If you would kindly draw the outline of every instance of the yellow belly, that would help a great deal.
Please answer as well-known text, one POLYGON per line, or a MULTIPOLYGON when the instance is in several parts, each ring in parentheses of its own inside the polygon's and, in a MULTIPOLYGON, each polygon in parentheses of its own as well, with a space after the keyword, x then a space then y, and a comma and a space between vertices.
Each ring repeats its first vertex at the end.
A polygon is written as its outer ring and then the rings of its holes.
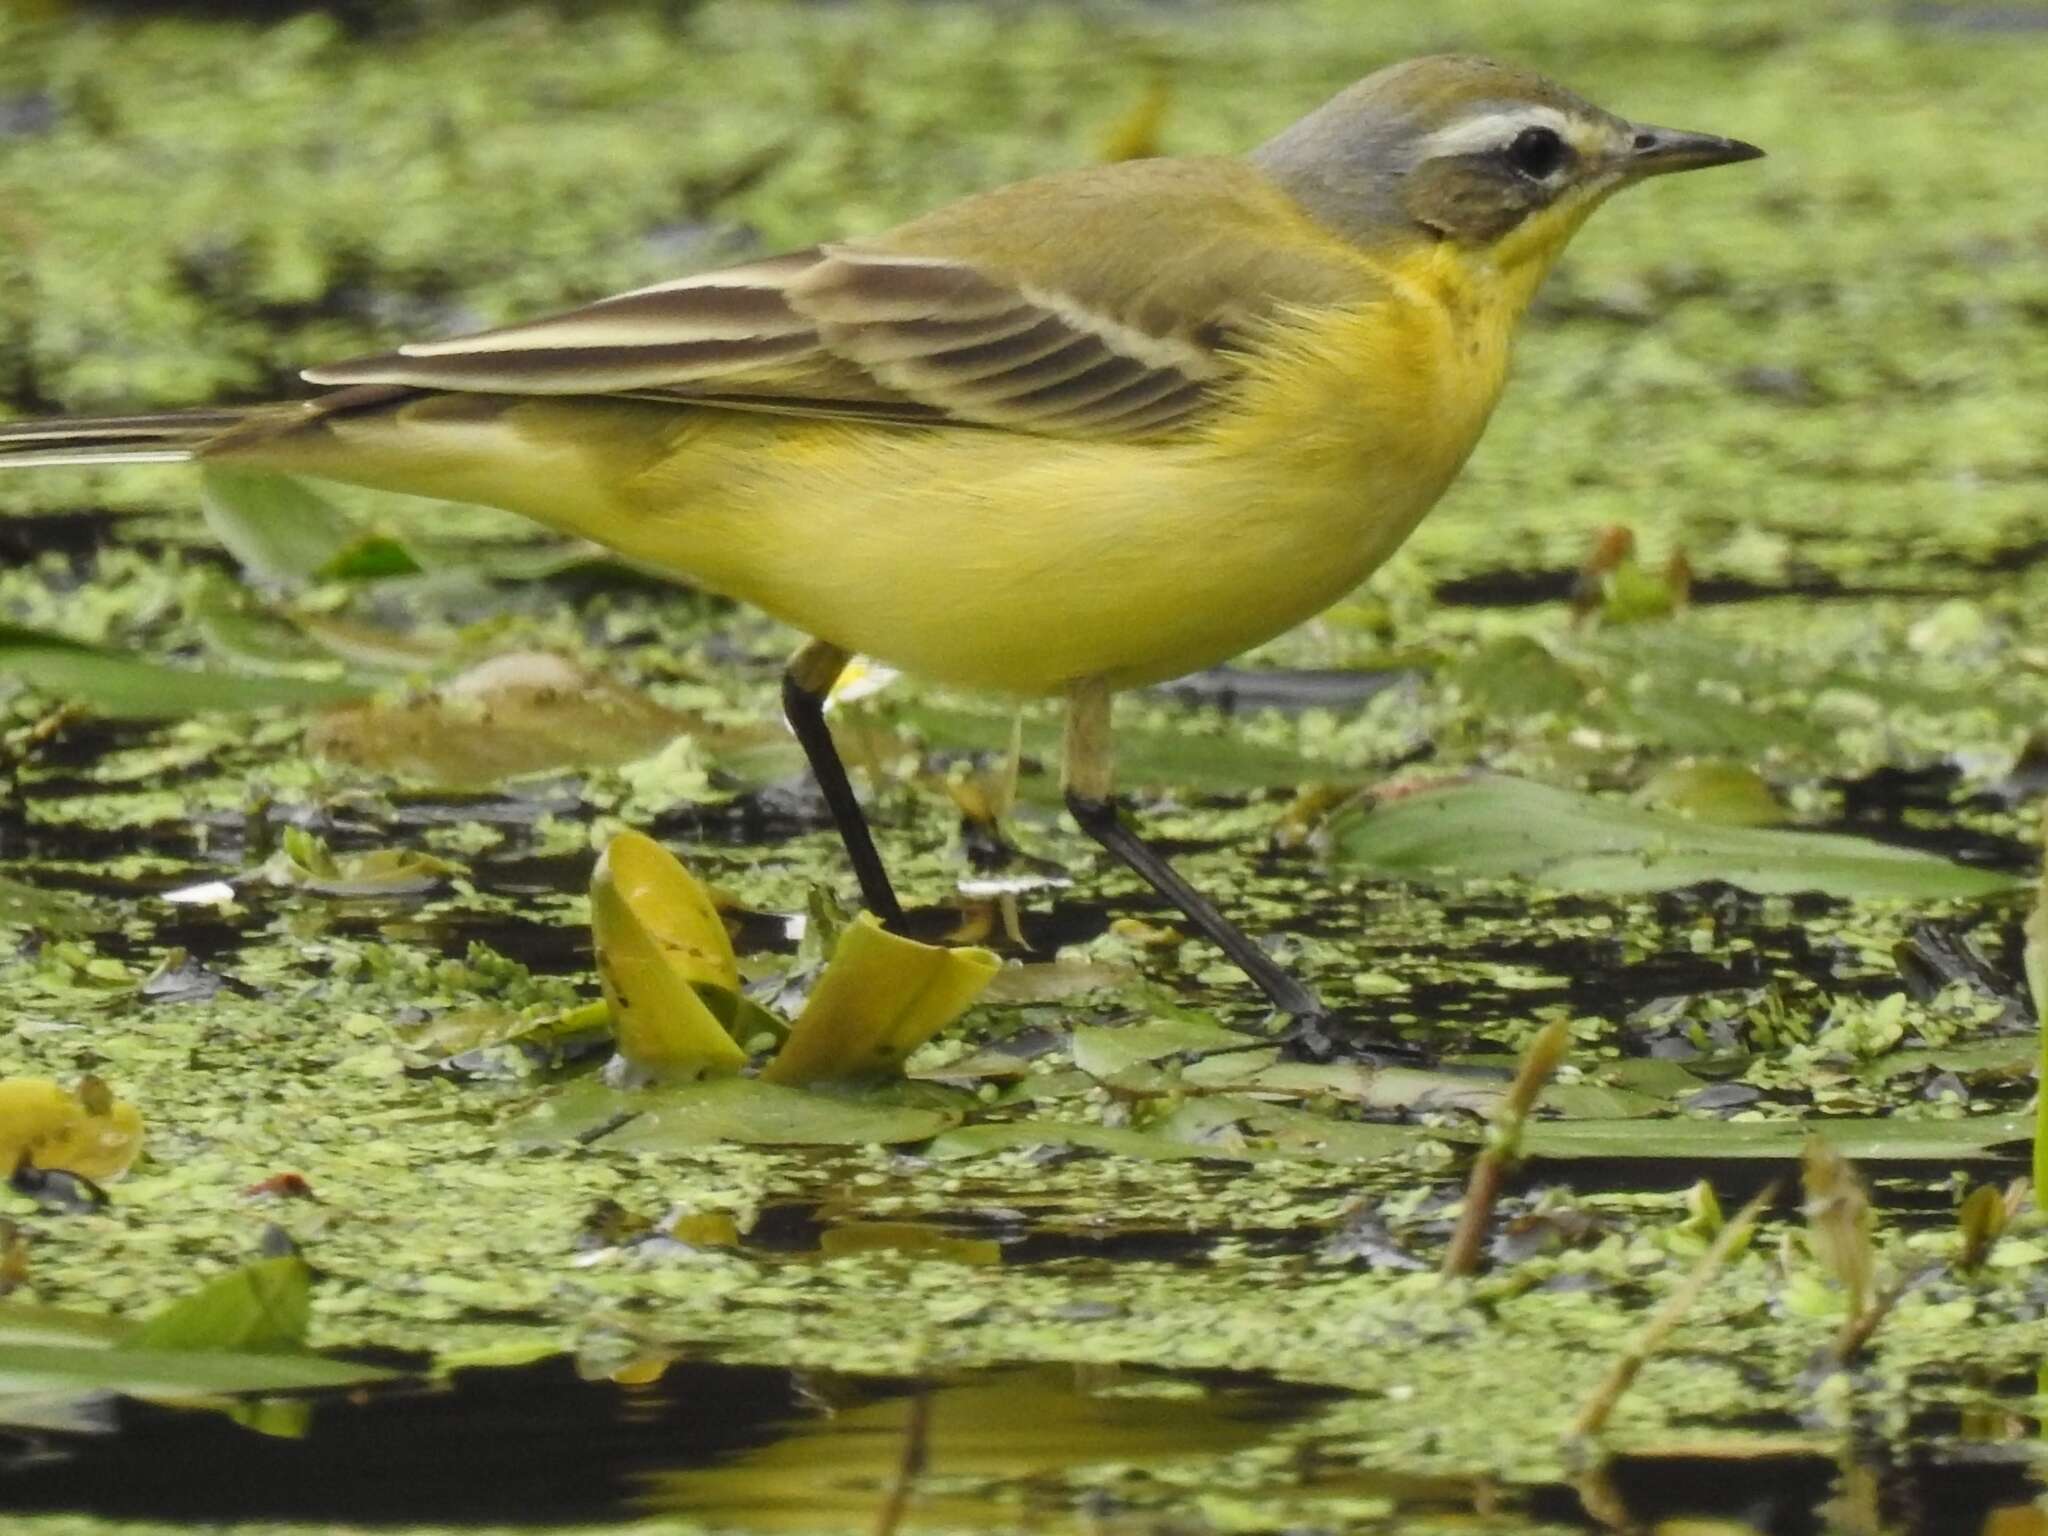
POLYGON ((1087 677, 1121 686, 1154 681, 1218 662, 1311 616, 1357 584, 1404 539, 1449 483, 1476 439, 1500 389, 1506 336, 1466 334, 1438 305, 1385 303, 1366 310, 1325 312, 1288 327, 1254 358, 1244 387, 1198 436, 1133 443, 1049 439, 991 430, 911 429, 625 401, 431 402, 390 422, 336 420, 319 443, 270 454, 277 467, 507 507, 758 606, 803 631, 939 682, 1023 694, 1056 693, 1087 677))
POLYGON ((661 564, 765 609, 802 630, 940 682, 1020 693, 1057 693, 1079 679, 1104 676, 1118 686, 1157 680, 1217 662, 1299 623, 1357 584, 1435 497, 1379 477, 1335 479, 1302 472, 1275 453, 1228 457, 1204 446, 1052 443, 993 433, 891 436, 821 427, 737 441, 722 423, 716 450, 687 447, 640 486, 645 532, 667 529, 672 539, 641 547, 661 564), (723 459, 736 452, 745 465, 728 476, 723 459), (707 495, 706 477, 735 488, 707 495))

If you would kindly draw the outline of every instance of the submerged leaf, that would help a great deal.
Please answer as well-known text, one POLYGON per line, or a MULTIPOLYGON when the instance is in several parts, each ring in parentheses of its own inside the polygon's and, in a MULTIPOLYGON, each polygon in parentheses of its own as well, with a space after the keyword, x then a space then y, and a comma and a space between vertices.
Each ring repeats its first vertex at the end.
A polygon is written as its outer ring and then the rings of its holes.
POLYGON ((827 1228, 820 1236, 820 1253, 827 1258, 852 1257, 878 1253, 895 1254, 926 1261, 934 1260, 983 1267, 1002 1263, 1002 1244, 994 1239, 966 1237, 927 1223, 871 1220, 849 1222, 827 1228))
POLYGON ((865 911, 843 931, 827 966, 790 1030, 789 1038, 762 1074, 767 1081, 786 1084, 875 1075, 899 1070, 904 1058, 955 1020, 976 999, 1000 967, 995 954, 979 948, 947 948, 923 944, 889 932, 865 911))
POLYGON ((1954 864, 1927 854, 1837 835, 1707 824, 1507 776, 1480 774, 1426 787, 1340 816, 1328 829, 1335 860, 1386 874, 1422 879, 1519 879, 1560 891, 1624 894, 1719 880, 1765 895, 1815 890, 1846 898, 1967 898, 2009 889, 2012 877, 1954 864))
POLYGON ((11 1169, 24 1160, 38 1170, 60 1170, 96 1181, 111 1180, 126 1172, 140 1152, 143 1132, 142 1118, 134 1106, 116 1098, 94 1079, 74 1090, 46 1077, 0 1079, 0 1171, 11 1169))
POLYGON ((677 1078, 738 1071, 748 1057, 696 990, 703 984, 737 992, 738 971, 730 939, 708 893, 672 854, 644 834, 628 831, 614 836, 592 874, 590 892, 592 929, 600 981, 616 1027, 620 1054, 632 1065, 660 1077, 677 1078))
POLYGON ((353 767, 453 788, 485 785, 530 773, 622 764, 648 755, 702 723, 550 653, 506 654, 477 665, 430 692, 398 699, 374 701, 328 714, 307 731, 307 745, 315 754, 353 767))

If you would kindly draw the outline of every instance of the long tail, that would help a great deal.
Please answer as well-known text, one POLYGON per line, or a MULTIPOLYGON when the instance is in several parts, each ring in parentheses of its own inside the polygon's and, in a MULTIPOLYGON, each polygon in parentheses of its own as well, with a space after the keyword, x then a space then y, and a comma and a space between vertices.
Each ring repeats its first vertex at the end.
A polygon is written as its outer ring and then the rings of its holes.
POLYGON ((207 442, 244 423, 265 407, 211 408, 118 416, 59 418, 0 423, 0 469, 17 467, 183 461, 191 457, 207 442))

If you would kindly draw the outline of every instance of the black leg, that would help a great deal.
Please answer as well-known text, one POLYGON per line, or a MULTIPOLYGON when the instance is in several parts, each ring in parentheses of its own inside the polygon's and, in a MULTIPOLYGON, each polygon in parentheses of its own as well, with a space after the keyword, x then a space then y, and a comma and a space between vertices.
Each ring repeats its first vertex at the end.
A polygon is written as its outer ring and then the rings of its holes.
POLYGON ((1174 869, 1164 856, 1147 844, 1124 822, 1112 800, 1089 798, 1070 791, 1065 798, 1068 808, 1082 828, 1184 913, 1195 928, 1225 952, 1253 981, 1275 1006, 1295 1018, 1302 1045, 1319 1054, 1329 1047, 1320 1030, 1327 1015, 1314 993, 1275 962, 1174 869))
POLYGON ((900 924, 903 914, 824 717, 824 702, 830 679, 821 687, 806 687, 799 670, 806 670, 807 652, 784 675, 783 698, 784 712, 810 764, 851 862, 867 907, 888 926, 900 924))

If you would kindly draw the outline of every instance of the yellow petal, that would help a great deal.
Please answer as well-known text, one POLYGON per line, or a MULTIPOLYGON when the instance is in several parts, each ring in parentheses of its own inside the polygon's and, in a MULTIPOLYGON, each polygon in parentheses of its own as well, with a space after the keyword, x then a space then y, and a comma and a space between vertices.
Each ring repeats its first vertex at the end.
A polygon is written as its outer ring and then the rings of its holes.
POLYGON ((737 1072, 747 1057, 696 993, 693 984, 706 983, 737 992, 739 977, 729 937, 707 892, 671 854, 647 836, 629 830, 614 837, 594 870, 591 885, 591 918, 599 979, 613 1018, 620 1054, 636 1067, 670 1078, 737 1072))
POLYGON ((929 946, 888 932, 871 914, 862 913, 842 931, 833 955, 781 1049, 761 1075, 784 1085, 897 1071, 906 1056, 956 1019, 979 995, 999 968, 998 958, 985 949, 929 946))
POLYGON ((137 1108, 106 1093, 104 1087, 85 1095, 47 1078, 0 1079, 0 1166, 10 1170, 26 1155, 35 1168, 64 1170, 96 1181, 111 1180, 126 1172, 140 1152, 143 1122, 137 1108))

